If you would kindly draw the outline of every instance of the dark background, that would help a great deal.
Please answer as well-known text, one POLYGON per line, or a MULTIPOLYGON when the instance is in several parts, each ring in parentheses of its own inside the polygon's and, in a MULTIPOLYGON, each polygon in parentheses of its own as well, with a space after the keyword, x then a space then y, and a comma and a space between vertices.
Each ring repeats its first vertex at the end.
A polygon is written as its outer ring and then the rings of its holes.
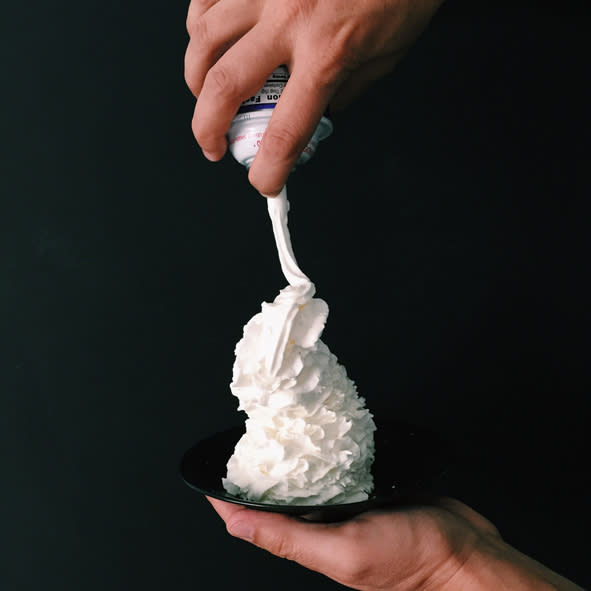
MULTIPOLYGON (((253 589, 340 589, 339 585, 229 537, 208 503, 183 484, 176 471, 181 454, 195 441, 241 420, 229 390, 234 346, 246 321, 283 286, 264 202, 248 184, 245 171, 229 157, 214 165, 203 159, 190 131, 193 101, 183 82, 186 2, 104 1, 5 4, 0 15, 1 82, 0 115, 0 440, 1 463, 0 583, 5 590, 253 589)), ((332 309, 323 339, 343 362, 377 417, 391 416, 428 427, 470 452, 442 492, 457 496, 491 519, 510 543, 582 585, 591 585, 588 566, 589 530, 587 399, 590 390, 588 301, 589 245, 587 203, 589 197, 588 34, 582 3, 478 3, 449 0, 429 29, 396 70, 335 121, 335 131, 311 162, 290 179, 291 230, 298 259, 332 309)))

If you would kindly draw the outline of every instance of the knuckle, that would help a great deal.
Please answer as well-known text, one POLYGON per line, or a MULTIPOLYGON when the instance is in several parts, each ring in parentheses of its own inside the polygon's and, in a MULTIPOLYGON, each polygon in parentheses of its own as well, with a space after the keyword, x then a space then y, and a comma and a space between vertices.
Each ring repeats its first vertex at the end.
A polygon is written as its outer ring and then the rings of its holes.
POLYGON ((274 548, 273 553, 282 558, 295 560, 295 554, 294 550, 293 545, 289 540, 284 537, 280 537, 274 541, 271 547, 274 548))
POLYGON ((213 143, 211 134, 207 130, 206 126, 204 124, 203 119, 194 114, 191 124, 192 131, 194 136, 198 143, 202 148, 206 148, 208 146, 213 143))
POLYGON ((206 86, 208 91, 212 93, 212 96, 216 98, 218 102, 225 103, 239 99, 239 92, 234 78, 226 68, 220 65, 215 65, 206 75, 204 86, 206 86))
POLYGON ((206 18, 202 18, 197 18, 187 23, 187 28, 191 41, 191 43, 197 46, 205 46, 210 37, 210 33, 206 18))
POLYGON ((197 73, 197 68, 191 46, 189 46, 185 54, 184 63, 184 78, 187 85, 193 95, 197 96, 200 90, 201 85, 197 73))
MULTIPOLYGON (((273 519, 269 528, 264 526, 256 529, 253 541, 254 544, 262 548, 279 557, 290 560, 297 561, 301 558, 302 552, 295 538, 291 535, 289 531, 278 525, 278 520, 273 519)), ((287 525, 288 519, 284 518, 280 521, 287 525)), ((265 520, 261 521, 264 525, 265 520)))
POLYGON ((191 9, 189 9, 186 19, 185 24, 187 32, 190 37, 194 19, 191 9))
POLYGON ((284 536, 279 536, 270 542, 268 550, 275 555, 282 558, 300 563, 304 560, 305 553, 288 537, 284 536))
POLYGON ((321 71, 317 73, 320 80, 330 83, 339 78, 344 71, 350 71, 356 68, 357 55, 349 39, 343 39, 330 43, 323 54, 324 58, 321 67, 321 71))
POLYGON ((347 25, 329 34, 327 32, 315 41, 317 46, 322 48, 317 52, 321 59, 308 60, 313 64, 311 75, 316 83, 322 85, 332 85, 357 68, 361 62, 362 51, 354 29, 347 25))
POLYGON ((211 0, 191 0, 188 10, 187 14, 186 23, 186 27, 189 34, 191 34, 192 27, 195 22, 202 14, 208 10, 211 4, 211 0))
POLYGON ((209 123, 210 119, 211 118, 194 115, 192 121, 191 126, 193 134, 198 144, 202 150, 212 153, 216 153, 220 151, 220 147, 224 141, 223 136, 216 132, 209 123))

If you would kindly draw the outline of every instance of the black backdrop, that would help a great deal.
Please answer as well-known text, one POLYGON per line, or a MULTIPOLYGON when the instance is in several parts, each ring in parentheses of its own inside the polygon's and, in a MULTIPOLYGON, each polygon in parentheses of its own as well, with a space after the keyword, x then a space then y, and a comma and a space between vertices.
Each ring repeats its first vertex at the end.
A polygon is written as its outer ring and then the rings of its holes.
MULTIPOLYGON (((342 588, 331 581, 230 538, 206 502, 182 484, 176 470, 181 454, 196 440, 241 420, 229 390, 234 346, 246 321, 283 286, 263 199, 247 184, 245 171, 228 157, 216 165, 205 161, 189 132, 193 101, 183 82, 185 2, 7 3, 0 17, 2 67, 0 169, 0 445, 2 466, 0 584, 6 590, 254 589, 342 588)), ((566 2, 552 8, 539 3, 474 3, 450 0, 401 65, 335 121, 335 130, 309 165, 295 172, 289 184, 292 235, 298 259, 332 309, 323 339, 339 357, 378 416, 394 416, 435 430, 474 454, 447 490, 489 517, 511 543, 583 585, 591 585, 587 565, 589 517, 586 397, 589 393, 587 198, 589 194, 588 47, 582 3, 566 2)))

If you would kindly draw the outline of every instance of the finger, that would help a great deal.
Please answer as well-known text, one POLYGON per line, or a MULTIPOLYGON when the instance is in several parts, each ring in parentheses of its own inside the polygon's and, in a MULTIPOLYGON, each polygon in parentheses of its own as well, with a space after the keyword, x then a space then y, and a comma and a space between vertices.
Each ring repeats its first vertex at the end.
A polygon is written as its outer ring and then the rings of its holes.
POLYGON ((354 549, 354 537, 341 535, 339 528, 323 524, 305 522, 279 514, 253 511, 246 513, 238 513, 228 520, 227 527, 230 534, 242 537, 246 534, 246 539, 255 545, 279 557, 295 561, 309 569, 339 578, 343 563, 353 559, 354 549))
POLYGON ((339 112, 343 110, 347 107, 365 91, 372 83, 390 73, 404 56, 407 51, 400 51, 395 54, 375 59, 362 65, 354 71, 351 74, 338 88, 330 102, 330 107, 332 112, 339 112))
POLYGON ((194 134, 203 151, 210 160, 218 160, 224 155, 226 148, 226 140, 225 135, 241 103, 260 89, 274 69, 282 63, 284 56, 282 45, 274 35, 261 29, 261 25, 256 25, 226 52, 207 73, 196 106, 192 125, 194 134))
POLYGON ((295 67, 285 88, 274 110, 262 140, 260 148, 249 171, 249 181, 263 195, 272 196, 277 195, 285 184, 289 174, 314 132, 337 85, 337 81, 321 80, 312 76, 305 66, 295 67))
POLYGON ((256 24, 258 16, 257 2, 248 2, 245 7, 243 0, 225 0, 216 3, 207 11, 198 17, 193 17, 187 25, 190 37, 190 41, 185 54, 185 79, 193 94, 197 97, 201 90, 207 72, 226 50, 245 34, 256 24))
POLYGON ((350 558, 354 560, 355 546, 354 524, 344 525, 333 525, 305 522, 279 514, 256 511, 214 499, 208 498, 214 508, 226 523, 228 532, 232 535, 250 542, 261 548, 266 550, 277 556, 295 561, 309 569, 338 577, 343 565, 350 558))

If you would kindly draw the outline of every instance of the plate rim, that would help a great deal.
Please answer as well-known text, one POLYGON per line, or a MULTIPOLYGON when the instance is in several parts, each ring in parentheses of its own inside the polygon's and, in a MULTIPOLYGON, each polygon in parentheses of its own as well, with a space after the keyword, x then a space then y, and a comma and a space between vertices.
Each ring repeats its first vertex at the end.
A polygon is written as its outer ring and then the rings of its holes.
MULTIPOLYGON (((231 433, 238 435, 236 442, 245 431, 244 423, 240 424, 234 423, 223 429, 200 439, 187 449, 183 455, 179 467, 180 475, 184 483, 193 490, 205 496, 231 503, 255 510, 296 515, 303 515, 317 512, 330 513, 347 513, 354 512, 358 513, 388 505, 400 504, 413 497, 430 496, 430 492, 416 482, 414 487, 392 485, 392 488, 376 487, 370 494, 368 499, 347 503, 312 505, 273 503, 266 503, 235 496, 221 489, 221 475, 220 479, 220 490, 206 490, 188 479, 185 468, 196 448, 207 442, 231 433)), ((388 424, 405 428, 411 437, 415 432, 424 433, 430 436, 436 435, 429 430, 412 424, 402 420, 390 420, 386 419, 381 421, 375 420, 380 431, 388 424)))

